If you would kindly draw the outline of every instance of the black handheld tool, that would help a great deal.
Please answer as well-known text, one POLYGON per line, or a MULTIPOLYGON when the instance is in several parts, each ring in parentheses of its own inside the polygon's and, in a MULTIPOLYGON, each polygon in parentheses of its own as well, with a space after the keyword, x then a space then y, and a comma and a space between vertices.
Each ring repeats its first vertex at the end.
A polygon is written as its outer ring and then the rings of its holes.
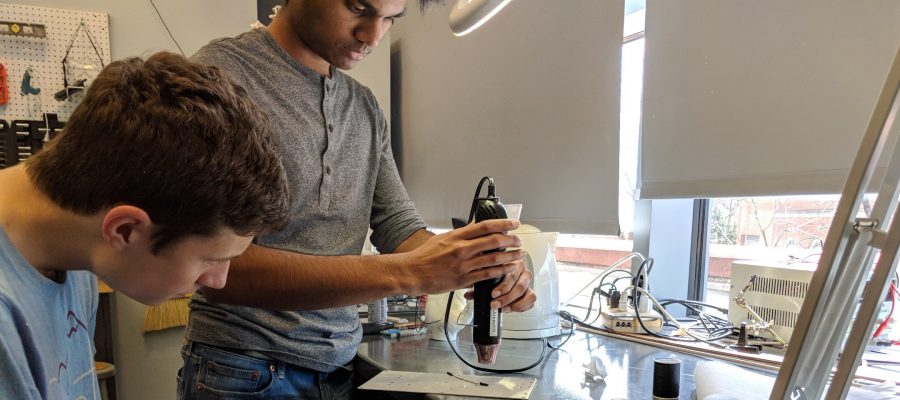
MULTIPOLYGON (((478 357, 478 362, 482 364, 493 364, 496 360, 496 356, 500 346, 502 318, 501 311, 492 309, 490 304, 493 300, 492 291, 502 281, 502 277, 476 282, 474 286, 474 316, 473 341, 478 357)), ((480 184, 478 192, 473 200, 472 210, 469 217, 469 221, 479 222, 491 219, 506 219, 508 214, 496 195, 492 177, 485 177, 488 181, 488 193, 486 197, 477 197, 480 193, 480 184)), ((505 251, 502 247, 484 252, 487 253, 505 251)))
MULTIPOLYGON (((500 345, 501 327, 502 323, 500 310, 490 310, 490 304, 493 300, 491 293, 502 278, 476 282, 474 297, 474 315, 473 340, 478 356, 479 364, 494 364, 500 345)), ((505 209, 496 195, 492 177, 483 177, 477 186, 468 218, 466 221, 454 218, 452 222, 455 229, 463 228, 468 222, 478 222, 490 219, 504 219, 508 217, 505 209), (489 184, 487 197, 480 197, 483 185, 486 180, 489 184)), ((531 369, 539 365, 545 358, 547 348, 555 349, 544 337, 540 354, 534 362, 526 366, 517 368, 498 369, 477 365, 469 362, 461 356, 452 341, 448 341, 448 345, 461 362, 473 369, 480 371, 494 373, 517 373, 531 369)), ((450 320, 451 302, 448 301, 444 311, 443 328, 446 337, 450 337, 447 321, 450 320)), ((502 247, 485 252, 506 251, 502 247)), ((450 291, 447 297, 452 299, 455 291, 450 291)))

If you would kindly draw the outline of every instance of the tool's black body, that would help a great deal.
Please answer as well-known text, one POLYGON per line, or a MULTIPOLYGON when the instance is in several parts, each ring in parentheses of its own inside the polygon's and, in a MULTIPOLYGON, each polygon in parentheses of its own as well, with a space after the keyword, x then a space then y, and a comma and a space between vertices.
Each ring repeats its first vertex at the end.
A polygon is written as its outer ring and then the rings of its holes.
MULTIPOLYGON (((494 364, 501 340, 502 315, 499 309, 493 310, 490 305, 493 300, 492 291, 502 281, 502 277, 486 280, 475 283, 474 288, 474 317, 473 340, 478 356, 479 362, 483 364, 494 364)), ((479 222, 490 219, 507 219, 507 212, 494 193, 494 185, 490 182, 487 197, 475 197, 473 206, 474 222, 479 222)), ((485 253, 501 251, 506 249, 498 248, 485 253)))

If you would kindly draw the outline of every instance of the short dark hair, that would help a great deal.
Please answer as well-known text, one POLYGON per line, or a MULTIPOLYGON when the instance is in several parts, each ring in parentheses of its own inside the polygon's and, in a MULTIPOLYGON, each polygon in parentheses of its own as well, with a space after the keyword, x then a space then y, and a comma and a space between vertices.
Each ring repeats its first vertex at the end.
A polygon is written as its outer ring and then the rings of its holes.
POLYGON ((180 55, 164 52, 155 54, 144 60, 132 58, 114 62, 102 70, 68 120, 62 132, 43 151, 25 161, 27 172, 38 188, 64 209, 80 214, 89 215, 115 205, 126 204, 143 209, 157 227, 152 238, 155 253, 189 235, 210 235, 222 228, 228 228, 240 235, 253 235, 278 229, 286 224, 289 202, 285 173, 275 150, 267 120, 242 87, 234 83, 219 69, 190 61, 180 55))

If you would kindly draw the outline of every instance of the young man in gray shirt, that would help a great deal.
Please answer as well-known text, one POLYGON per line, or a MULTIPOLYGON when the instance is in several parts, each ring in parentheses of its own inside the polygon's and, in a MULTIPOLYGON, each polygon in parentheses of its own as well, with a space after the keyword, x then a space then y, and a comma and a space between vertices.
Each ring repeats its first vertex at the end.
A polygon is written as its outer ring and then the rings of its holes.
POLYGON ((288 0, 268 29, 255 30, 233 38, 214 41, 194 55, 193 60, 217 66, 233 76, 269 116, 289 181, 293 207, 287 229, 257 238, 255 245, 232 263, 230 283, 222 290, 204 290, 193 298, 183 367, 179 374, 179 399, 255 396, 265 398, 349 398, 352 392, 351 375, 346 366, 354 356, 362 334, 355 305, 391 295, 448 292, 491 277, 506 276, 495 292, 493 307, 509 311, 526 311, 535 302, 522 250, 483 254, 488 249, 520 246, 519 239, 505 232, 517 228, 517 221, 491 220, 439 235, 428 232, 404 189, 393 160, 387 123, 370 90, 339 70, 352 68, 377 45, 396 19, 406 13, 406 0, 288 0), (373 230, 371 241, 383 255, 359 257, 369 227, 373 230))

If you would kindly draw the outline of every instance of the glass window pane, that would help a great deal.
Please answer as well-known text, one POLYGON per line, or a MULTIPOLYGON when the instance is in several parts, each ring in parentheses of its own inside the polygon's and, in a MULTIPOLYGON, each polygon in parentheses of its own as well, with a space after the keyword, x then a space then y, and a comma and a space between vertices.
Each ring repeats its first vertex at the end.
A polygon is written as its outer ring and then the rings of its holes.
MULTIPOLYGON (((722 198, 710 199, 709 236, 709 258, 706 291, 706 302, 729 309, 736 313, 738 309, 734 300, 740 290, 746 287, 754 275, 758 274, 751 291, 755 291, 756 304, 750 304, 766 319, 773 318, 775 327, 782 330, 784 336, 789 336, 813 272, 817 267, 820 255, 840 199, 838 195, 722 198)), ((900 326, 895 315, 881 331, 885 339, 900 340, 900 326)), ((865 197, 857 214, 858 218, 868 216, 875 201, 874 194, 865 197)), ((879 318, 879 323, 887 317, 892 305, 888 296, 879 318)))

